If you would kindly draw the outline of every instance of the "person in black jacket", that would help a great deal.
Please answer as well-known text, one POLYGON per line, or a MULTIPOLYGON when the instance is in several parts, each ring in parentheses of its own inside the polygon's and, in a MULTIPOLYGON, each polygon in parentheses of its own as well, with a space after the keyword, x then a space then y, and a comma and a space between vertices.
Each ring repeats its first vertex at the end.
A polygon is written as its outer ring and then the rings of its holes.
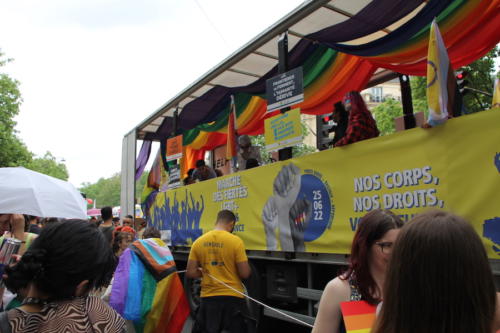
POLYGON ((349 115, 344 106, 341 102, 337 102, 334 106, 334 110, 332 114, 333 119, 336 124, 333 129, 334 129, 334 138, 332 142, 332 146, 336 144, 339 140, 345 136, 348 124, 348 119, 349 115))

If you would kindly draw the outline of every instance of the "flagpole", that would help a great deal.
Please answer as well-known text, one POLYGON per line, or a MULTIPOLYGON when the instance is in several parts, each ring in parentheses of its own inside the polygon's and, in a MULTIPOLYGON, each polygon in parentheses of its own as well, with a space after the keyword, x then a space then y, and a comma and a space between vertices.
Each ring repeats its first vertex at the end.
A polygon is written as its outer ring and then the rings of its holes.
POLYGON ((228 119, 227 133, 226 148, 226 160, 230 162, 230 172, 233 173, 237 171, 237 165, 236 167, 237 162, 238 150, 237 136, 236 115, 236 111, 235 100, 234 95, 231 95, 230 108, 230 113, 228 119))

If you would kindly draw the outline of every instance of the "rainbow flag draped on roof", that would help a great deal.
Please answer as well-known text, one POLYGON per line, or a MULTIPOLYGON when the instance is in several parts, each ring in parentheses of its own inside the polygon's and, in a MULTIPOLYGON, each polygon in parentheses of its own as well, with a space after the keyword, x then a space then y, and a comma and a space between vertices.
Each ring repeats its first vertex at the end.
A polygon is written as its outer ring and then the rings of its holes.
MULTIPOLYGON (((289 53, 290 68, 302 66, 304 75, 304 101, 291 108, 299 108, 303 114, 320 115, 330 112, 333 104, 341 99, 349 90, 361 91, 378 68, 389 69, 403 74, 425 76, 430 32, 434 18, 439 28, 453 70, 466 65, 483 56, 500 41, 500 0, 431 0, 425 1, 395 0, 370 2, 361 10, 363 18, 355 17, 312 33, 299 41, 289 53), (381 28, 390 29, 375 39, 368 37, 374 34, 381 28), (384 15, 393 9, 399 15, 384 15), (360 37, 370 39, 362 43, 360 37), (358 22, 370 22, 362 25, 358 22), (372 21, 364 20, 373 17, 372 21)), ((260 78, 246 86, 234 87, 216 86, 184 106, 183 113, 190 115, 188 124, 183 128, 183 146, 189 146, 193 153, 201 155, 227 142, 228 117, 232 109, 227 96, 233 95, 236 108, 235 124, 239 134, 255 135, 263 133, 265 119, 277 113, 266 113, 265 80, 277 74, 277 66, 260 78)), ((184 171, 192 167, 194 162, 186 158, 181 161, 184 171)))
POLYGON ((136 240, 122 255, 115 273, 110 300, 110 305, 121 315, 126 319, 133 321, 136 332, 153 333, 180 333, 190 311, 181 281, 178 275, 173 256, 165 243, 159 239, 136 240))

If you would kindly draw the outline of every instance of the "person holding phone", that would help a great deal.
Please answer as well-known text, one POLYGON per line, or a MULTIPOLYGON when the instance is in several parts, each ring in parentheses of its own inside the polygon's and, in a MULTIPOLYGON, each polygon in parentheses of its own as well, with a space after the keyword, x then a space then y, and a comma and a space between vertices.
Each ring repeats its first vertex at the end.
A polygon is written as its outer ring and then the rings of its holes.
POLYGON ((27 228, 29 225, 27 224, 24 216, 20 214, 0 214, 0 244, 2 244, 5 238, 14 238, 20 240, 22 243, 18 253, 19 255, 23 255, 37 236, 36 234, 27 232, 27 228))

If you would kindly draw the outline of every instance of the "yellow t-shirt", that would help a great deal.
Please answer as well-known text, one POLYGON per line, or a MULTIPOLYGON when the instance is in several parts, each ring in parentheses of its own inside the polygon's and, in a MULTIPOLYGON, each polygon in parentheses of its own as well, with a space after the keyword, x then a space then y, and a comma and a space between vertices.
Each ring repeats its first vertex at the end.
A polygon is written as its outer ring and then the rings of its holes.
MULTIPOLYGON (((198 238, 193 244, 190 251, 189 260, 197 261, 203 269, 213 276, 239 291, 243 293, 243 288, 241 280, 238 275, 236 263, 248 261, 245 250, 243 241, 238 237, 226 231, 218 230, 212 230, 198 238)), ((232 296, 244 298, 243 296, 228 288, 205 273, 204 273, 201 284, 201 297, 220 296, 232 296)))

